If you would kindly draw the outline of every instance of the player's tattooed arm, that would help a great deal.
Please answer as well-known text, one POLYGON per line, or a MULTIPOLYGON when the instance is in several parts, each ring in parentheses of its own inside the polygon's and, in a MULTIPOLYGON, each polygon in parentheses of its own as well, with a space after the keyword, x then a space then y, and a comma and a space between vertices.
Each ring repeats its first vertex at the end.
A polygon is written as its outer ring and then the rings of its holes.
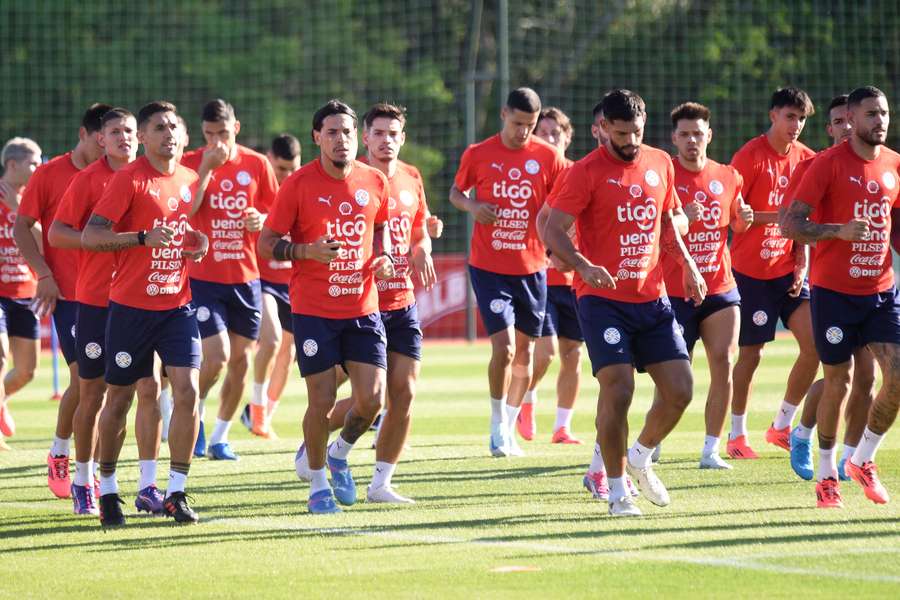
POLYGON ((707 290, 706 282, 684 244, 676 220, 675 209, 664 212, 661 217, 661 233, 660 244, 661 250, 675 259, 682 267, 685 297, 692 299, 695 305, 699 305, 705 298, 707 290))
POLYGON ((809 218, 815 208, 798 199, 792 202, 785 215, 782 225, 782 234, 786 237, 805 244, 813 243, 819 240, 836 239, 841 239, 849 241, 867 240, 869 236, 869 225, 866 219, 853 219, 843 224, 822 224, 814 222, 809 218))
POLYGON ((83 231, 81 243, 84 249, 100 252, 110 252, 124 249, 138 245, 138 233, 119 233, 112 231, 113 222, 106 218, 92 213, 83 231))

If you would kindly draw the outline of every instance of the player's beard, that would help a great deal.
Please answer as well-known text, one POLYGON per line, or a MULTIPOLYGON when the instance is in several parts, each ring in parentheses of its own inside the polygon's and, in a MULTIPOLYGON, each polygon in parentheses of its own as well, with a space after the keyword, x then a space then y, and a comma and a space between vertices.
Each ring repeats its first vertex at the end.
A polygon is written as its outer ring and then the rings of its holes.
POLYGON ((862 141, 868 145, 876 147, 884 144, 884 140, 880 140, 876 138, 872 130, 865 131, 861 131, 857 129, 856 134, 860 139, 862 141))
POLYGON ((609 143, 615 154, 622 160, 628 162, 634 161, 638 156, 639 150, 639 146, 633 145, 618 146, 612 139, 609 139, 609 143), (629 155, 625 153, 626 150, 633 150, 629 155))
POLYGON ((339 169, 343 169, 347 167, 349 163, 349 161, 345 160, 336 160, 332 159, 332 163, 335 168, 339 169))

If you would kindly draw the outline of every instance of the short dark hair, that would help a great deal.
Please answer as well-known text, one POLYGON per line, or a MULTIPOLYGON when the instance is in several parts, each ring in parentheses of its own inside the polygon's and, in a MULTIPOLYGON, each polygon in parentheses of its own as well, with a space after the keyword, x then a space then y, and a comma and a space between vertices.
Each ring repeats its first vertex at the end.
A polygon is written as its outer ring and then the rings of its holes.
POLYGON ((173 103, 166 101, 153 101, 143 106, 139 111, 137 119, 138 128, 142 128, 154 114, 165 112, 172 112, 177 114, 177 108, 173 103))
POLYGON ((800 88, 790 86, 777 89, 773 94, 770 101, 770 110, 785 107, 792 107, 801 109, 807 118, 815 114, 815 110, 814 105, 808 94, 800 88))
POLYGON ((545 119, 551 119, 555 120, 562 130, 571 137, 573 130, 571 120, 562 110, 557 107, 549 107, 541 109, 538 123, 545 119))
POLYGON ((121 107, 117 107, 111 109, 104 114, 101 123, 101 127, 105 127, 107 123, 114 120, 131 118, 135 118, 133 114, 127 109, 121 107))
POLYGON ((358 123, 358 119, 356 114, 350 106, 338 99, 332 99, 327 102, 321 108, 317 110, 313 117, 312 124, 313 131, 321 131, 325 119, 330 116, 343 114, 349 116, 353 121, 355 127, 358 123))
POLYGON ((234 107, 223 99, 217 98, 206 103, 202 109, 201 118, 203 122, 213 122, 230 121, 235 119, 235 114, 234 107))
POLYGON ((601 101, 601 109, 607 121, 632 121, 639 117, 642 117, 646 115, 645 103, 639 95, 627 89, 616 89, 607 93, 601 101))
POLYGON ((830 113, 831 110, 837 107, 844 106, 848 105, 848 101, 849 97, 847 94, 842 94, 833 98, 829 104, 827 110, 830 113))
POLYGON ((855 106, 860 104, 864 100, 870 98, 886 97, 886 95, 879 89, 873 86, 864 86, 854 89, 848 96, 848 106, 855 106))
POLYGON ((676 129, 679 121, 683 119, 690 120, 703 120, 709 123, 711 114, 709 108, 699 103, 693 102, 685 102, 675 107, 670 114, 673 129, 676 129))
POLYGON ((270 150, 273 156, 286 160, 292 161, 301 155, 301 145, 298 139, 292 135, 287 133, 283 133, 272 139, 270 150))
POLYGON ((100 131, 102 124, 102 119, 106 112, 107 112, 113 108, 111 105, 102 103, 93 103, 86 111, 83 115, 81 122, 81 126, 89 133, 94 133, 100 131))
POLYGON ((598 115, 603 115, 603 111, 602 102, 603 101, 599 102, 593 107, 592 112, 592 117, 595 121, 598 115))
POLYGON ((507 107, 515 110, 519 110, 528 113, 538 113, 541 109, 541 101, 539 96, 533 89, 526 87, 520 87, 511 91, 508 95, 506 102, 507 107))
POLYGON ((366 128, 371 127, 376 118, 386 118, 399 120, 401 126, 405 126, 406 118, 405 114, 406 110, 405 107, 395 105, 385 102, 379 102, 372 106, 364 115, 363 120, 366 128))

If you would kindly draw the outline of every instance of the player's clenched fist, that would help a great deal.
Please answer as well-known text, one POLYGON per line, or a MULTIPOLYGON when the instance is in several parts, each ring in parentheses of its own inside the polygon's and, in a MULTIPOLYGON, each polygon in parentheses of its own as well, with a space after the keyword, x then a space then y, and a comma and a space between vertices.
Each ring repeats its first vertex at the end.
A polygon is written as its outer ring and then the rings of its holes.
POLYGON ((247 207, 244 212, 244 223, 246 231, 257 232, 262 229, 264 220, 260 212, 255 207, 247 207))
POLYGON ((691 202, 684 205, 683 210, 688 219, 688 221, 692 223, 698 221, 701 217, 702 207, 699 203, 695 202, 691 202))
POLYGON ((476 221, 476 222, 487 225, 493 224, 497 219, 496 206, 491 204, 486 203, 476 202, 470 211, 476 221))
POLYGON ((754 210, 750 205, 740 201, 740 203, 737 214, 740 220, 748 224, 752 224, 754 217, 754 210))
POLYGON ((228 160, 230 151, 227 145, 222 142, 217 142, 213 145, 208 147, 204 150, 201 162, 201 167, 204 167, 208 170, 213 170, 225 164, 228 160))
POLYGON ((394 276, 394 266, 392 260, 387 255, 381 255, 374 258, 371 264, 373 270, 376 278, 381 279, 388 279, 394 276))
POLYGON ((145 239, 145 245, 152 248, 160 248, 170 246, 175 234, 175 229, 168 226, 158 226, 147 232, 145 239))
POLYGON ((337 257, 340 249, 344 244, 344 242, 332 239, 326 236, 322 236, 307 246, 304 257, 309 259, 324 263, 328 263, 337 257))
POLYGON ((616 278, 611 275, 605 267, 588 264, 577 269, 578 274, 587 285, 597 288, 603 288, 616 289, 616 278))
POLYGON ((864 219, 853 219, 841 226, 838 232, 838 237, 843 240, 848 241, 853 241, 868 240, 870 236, 870 229, 868 221, 864 219))

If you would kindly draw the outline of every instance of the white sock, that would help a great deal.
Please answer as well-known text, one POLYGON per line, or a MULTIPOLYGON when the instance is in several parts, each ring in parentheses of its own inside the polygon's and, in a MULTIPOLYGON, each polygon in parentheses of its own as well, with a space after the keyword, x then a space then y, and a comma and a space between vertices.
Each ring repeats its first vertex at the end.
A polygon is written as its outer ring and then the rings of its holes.
POLYGON ((534 404, 537 398, 537 394, 536 390, 527 390, 524 395, 523 400, 523 404, 534 404))
POLYGON ((521 410, 521 406, 517 407, 514 407, 506 403, 504 406, 505 407, 506 419, 507 425, 510 431, 514 431, 516 424, 518 416, 521 410))
POLYGON ((719 445, 720 437, 707 435, 705 437, 703 449, 702 454, 703 457, 717 455, 719 454, 719 445))
POLYGON ((867 425, 851 459, 853 463, 858 466, 862 466, 865 462, 874 461, 875 455, 885 434, 876 434, 870 430, 867 425))
POLYGON ((855 450, 855 447, 844 444, 842 449, 841 460, 849 459, 853 454, 855 450))
POLYGON ((799 424, 794 428, 793 433, 800 439, 809 440, 812 436, 814 428, 808 428, 801 424, 799 424))
POLYGON ((168 483, 165 497, 167 498, 176 492, 184 492, 187 478, 187 474, 181 473, 176 471, 170 470, 168 483))
POLYGON ((499 399, 491 397, 491 425, 497 425, 503 422, 504 418, 504 413, 505 397, 499 399))
POLYGON ((203 421, 205 414, 205 405, 206 397, 200 397, 198 403, 198 409, 201 425, 203 421))
POLYGON ((267 382, 259 383, 254 382, 252 387, 251 404, 258 406, 264 406, 264 393, 267 382))
POLYGON ((731 431, 728 438, 732 440, 742 436, 747 436, 747 414, 742 415, 732 414, 731 421, 732 422, 731 431))
POLYGON ((98 478, 100 470, 99 462, 98 461, 94 461, 92 465, 92 470, 90 471, 91 477, 91 479, 95 479, 98 478))
POLYGON ((354 445, 348 442, 339 434, 335 440, 328 448, 328 456, 337 459, 346 460, 354 445))
POLYGON ((81 462, 75 461, 75 471, 74 484, 81 486, 88 486, 91 479, 91 468, 92 466, 90 462, 81 462))
POLYGON ((622 498, 631 497, 626 486, 624 473, 622 476, 613 478, 614 477, 608 477, 608 483, 610 490, 610 501, 618 500, 622 498))
POLYGON ((107 477, 101 473, 100 478, 100 492, 101 496, 111 494, 118 493, 119 489, 115 472, 113 474, 107 477))
POLYGON ((789 403, 785 399, 782 403, 775 417, 773 424, 774 428, 779 430, 792 426, 792 421, 798 407, 789 403))
POLYGON ((327 479, 326 469, 324 468, 316 470, 311 470, 311 480, 310 495, 325 489, 331 489, 327 479))
POLYGON ((227 443, 229 430, 230 430, 231 422, 217 418, 214 429, 209 441, 210 446, 220 443, 227 443))
POLYGON ((828 449, 820 448, 819 449, 818 482, 830 478, 837 480, 838 477, 835 456, 835 449, 833 447, 828 449))
POLYGON ((396 468, 396 464, 388 463, 389 462, 376 461, 371 484, 371 488, 374 490, 384 486, 390 486, 392 476, 396 468))
POLYGON ((640 469, 649 467, 651 463, 652 455, 654 448, 648 448, 635 441, 634 445, 628 450, 628 461, 632 466, 640 469))
POLYGON ((564 427, 568 430, 571 429, 571 421, 573 413, 573 409, 561 408, 563 407, 557 407, 556 415, 556 419, 554 427, 554 432, 564 427))
POLYGON ((138 489, 142 490, 151 485, 155 485, 157 476, 157 460, 139 460, 139 485, 138 489))
POLYGON ((63 456, 69 456, 70 450, 70 440, 61 438, 54 436, 50 452, 53 457, 63 456))
POLYGON ((588 471, 591 473, 601 472, 601 471, 605 472, 605 466, 602 455, 600 445, 599 443, 595 443, 595 447, 591 462, 588 471))

